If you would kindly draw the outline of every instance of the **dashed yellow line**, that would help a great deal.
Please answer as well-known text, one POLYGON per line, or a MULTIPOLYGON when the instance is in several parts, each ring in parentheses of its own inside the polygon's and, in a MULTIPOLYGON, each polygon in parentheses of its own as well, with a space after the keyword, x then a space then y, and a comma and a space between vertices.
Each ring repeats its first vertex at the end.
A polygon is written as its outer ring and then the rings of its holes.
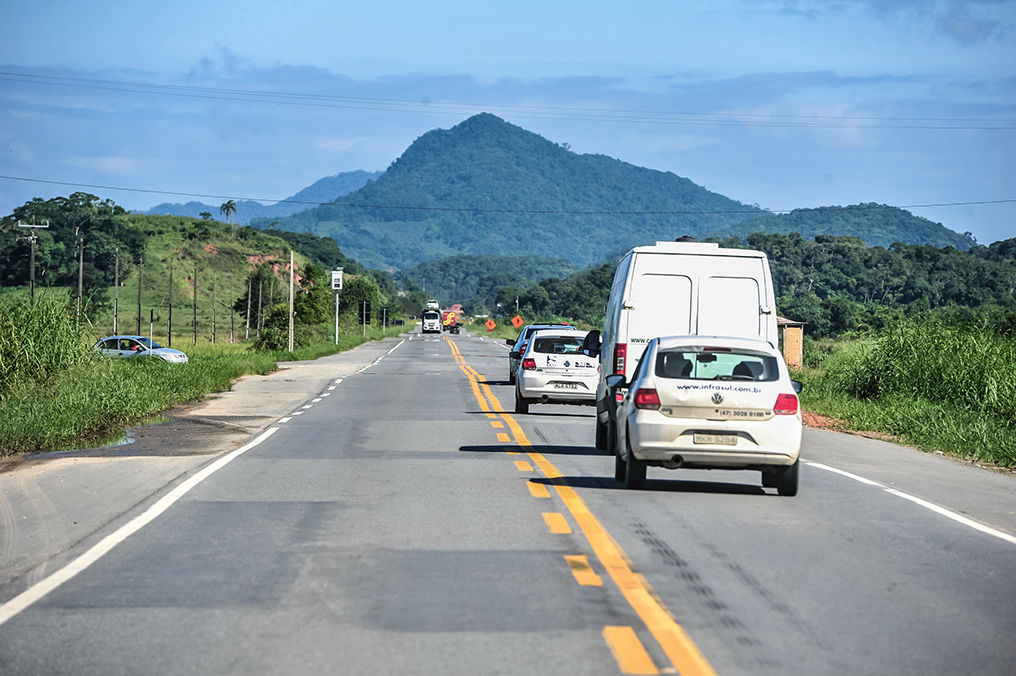
POLYGON ((516 467, 519 471, 526 472, 530 472, 534 471, 533 466, 528 462, 523 460, 519 460, 514 463, 516 467))
MULTIPOLYGON (((695 644, 654 593, 646 580, 632 570, 625 553, 593 515, 579 495, 571 487, 564 484, 561 473, 541 453, 529 451, 527 455, 551 483, 585 536, 598 559, 630 605, 644 623, 678 672, 684 676, 715 676, 715 671, 695 644)), ((467 364, 455 343, 445 338, 451 347, 455 360, 468 379, 474 395, 483 411, 496 413, 507 425, 519 446, 528 448, 532 445, 519 425, 511 415, 507 414, 483 377, 467 364)), ((625 659, 633 658, 629 648, 623 648, 627 643, 619 642, 612 644, 612 650, 619 644, 626 653, 625 659)), ((576 570, 571 557, 567 557, 574 574, 576 570)), ((586 562, 585 567, 592 575, 596 575, 586 562)), ((532 482, 528 482, 532 491, 532 482)))
POLYGON ((614 656, 622 673, 649 676, 659 674, 658 670, 634 631, 630 626, 606 626, 603 631, 603 637, 614 656))
POLYGON ((510 436, 506 433, 497 433, 497 437, 500 442, 510 442, 510 436))
POLYGON ((553 534, 568 534, 572 533, 571 528, 563 514, 559 513, 543 513, 542 516, 549 530, 553 534))
POLYGON ((566 555, 564 557, 576 580, 581 586, 602 586, 602 579, 591 567, 585 555, 566 555))
POLYGON ((531 480, 527 482, 527 486, 532 496, 536 498, 549 498, 550 494, 547 486, 539 483, 536 483, 531 480))

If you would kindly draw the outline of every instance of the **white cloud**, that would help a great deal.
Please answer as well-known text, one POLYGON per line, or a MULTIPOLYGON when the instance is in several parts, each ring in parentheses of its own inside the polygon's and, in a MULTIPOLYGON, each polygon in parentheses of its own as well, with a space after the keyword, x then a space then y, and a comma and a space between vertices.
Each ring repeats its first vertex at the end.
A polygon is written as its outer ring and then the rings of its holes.
POLYGON ((147 162, 141 159, 119 156, 108 156, 104 157, 73 157, 64 159, 63 164, 75 168, 86 169, 114 175, 133 175, 148 170, 147 162))

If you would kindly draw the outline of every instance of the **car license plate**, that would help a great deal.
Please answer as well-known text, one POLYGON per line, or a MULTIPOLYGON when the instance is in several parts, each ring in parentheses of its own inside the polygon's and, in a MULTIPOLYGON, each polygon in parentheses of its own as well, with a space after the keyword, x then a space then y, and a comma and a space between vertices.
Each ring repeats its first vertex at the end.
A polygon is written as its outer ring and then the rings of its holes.
POLYGON ((696 444, 719 445, 736 445, 738 436, 734 434, 715 434, 695 433, 693 436, 693 442, 696 444))
POLYGON ((578 389, 578 383, 562 382, 555 382, 554 387, 558 389, 569 389, 573 390, 578 389))

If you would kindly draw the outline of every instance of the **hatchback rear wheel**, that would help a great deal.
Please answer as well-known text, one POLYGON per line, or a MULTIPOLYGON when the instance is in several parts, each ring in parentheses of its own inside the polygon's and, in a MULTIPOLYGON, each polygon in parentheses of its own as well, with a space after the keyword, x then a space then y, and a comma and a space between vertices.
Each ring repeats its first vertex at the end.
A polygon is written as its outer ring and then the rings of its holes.
POLYGON ((636 490, 644 488, 647 470, 647 466, 646 462, 636 458, 631 450, 630 445, 626 440, 627 453, 624 482, 625 488, 636 490))
POLYGON ((793 465, 782 468, 778 471, 780 472, 776 487, 777 491, 780 496, 796 496, 798 491, 799 479, 799 459, 793 465))
POLYGON ((514 409, 516 414, 528 414, 530 401, 524 397, 522 397, 516 388, 515 397, 515 405, 514 409))

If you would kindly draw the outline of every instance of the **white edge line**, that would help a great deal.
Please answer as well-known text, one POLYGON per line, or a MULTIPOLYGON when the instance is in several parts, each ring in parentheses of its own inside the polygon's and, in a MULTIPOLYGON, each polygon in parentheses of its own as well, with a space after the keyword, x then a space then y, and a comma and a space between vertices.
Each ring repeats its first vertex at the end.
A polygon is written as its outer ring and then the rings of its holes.
POLYGON ((819 463, 805 461, 808 465, 844 476, 864 484, 874 486, 882 489, 888 493, 912 502, 931 511, 985 534, 1001 539, 1012 544, 1016 544, 1016 537, 995 529, 952 511, 920 498, 886 486, 882 484, 842 470, 819 463))
POLYGON ((312 408, 312 405, 310 404, 306 405, 303 405, 301 408, 305 410, 308 409, 312 408))
POLYGON ((849 472, 825 465, 820 463, 805 461, 807 465, 811 466, 841 475, 867 485, 885 488, 884 484, 879 483, 849 472))
POLYGON ((321 401, 321 397, 318 397, 314 399, 313 398, 312 403, 317 403, 321 401))
POLYGON ((195 487, 237 457, 258 445, 280 428, 272 426, 252 441, 222 457, 195 474, 173 489, 145 511, 104 538, 80 556, 59 570, 35 584, 0 606, 0 626, 96 562, 120 543, 155 519, 195 487))
POLYGON ((290 421, 291 420, 291 416, 287 416, 282 418, 278 420, 278 423, 286 423, 290 421))
POLYGON ((1016 537, 997 530, 957 513, 912 495, 890 488, 885 488, 886 492, 914 503, 918 505, 980 532, 996 537, 1012 544, 1016 544, 1016 537))
POLYGON ((331 395, 330 394, 329 392, 326 392, 321 394, 321 398, 323 398, 331 395))

